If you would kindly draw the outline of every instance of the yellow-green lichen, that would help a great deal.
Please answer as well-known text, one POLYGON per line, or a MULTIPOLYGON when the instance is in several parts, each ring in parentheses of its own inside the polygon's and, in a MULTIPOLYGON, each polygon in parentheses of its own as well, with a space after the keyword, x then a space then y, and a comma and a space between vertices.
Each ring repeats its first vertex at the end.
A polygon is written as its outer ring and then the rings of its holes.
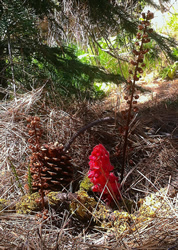
POLYGON ((99 219, 97 220, 102 222, 100 226, 104 229, 108 230, 109 231, 116 231, 122 233, 126 230, 128 229, 128 227, 133 219, 129 213, 128 212, 115 210, 115 211, 111 213, 111 210, 102 205, 100 205, 99 208, 100 208, 99 210, 95 212, 95 218, 99 219))
POLYGON ((20 200, 16 205, 16 212, 19 213, 26 214, 30 214, 36 211, 39 211, 41 209, 39 205, 40 204, 35 201, 40 198, 40 197, 39 193, 34 193, 31 195, 27 195, 23 196, 20 200))
POLYGON ((163 198, 164 196, 165 189, 161 189, 159 192, 151 194, 152 195, 147 196, 139 201, 141 205, 139 210, 139 214, 142 216, 147 217, 157 217, 159 213, 160 215, 160 209, 162 212, 166 212, 169 211, 170 208, 167 201, 163 198))
POLYGON ((80 184, 80 190, 84 190, 88 192, 89 191, 90 191, 93 185, 93 184, 90 180, 87 175, 85 175, 81 183, 80 184))
POLYGON ((98 207, 98 211, 97 209, 94 214, 95 218, 96 218, 101 221, 108 220, 111 213, 111 210, 104 205, 100 204, 98 207))
POLYGON ((60 201, 60 199, 56 196, 60 193, 58 192, 51 192, 46 195, 48 199, 48 201, 51 207, 52 206, 56 206, 60 201))
POLYGON ((113 227, 117 229, 118 232, 123 233, 125 230, 132 229, 135 223, 135 221, 136 217, 134 215, 124 211, 118 212, 120 211, 114 211, 115 219, 113 223, 113 227))
POLYGON ((75 194, 77 194, 77 198, 71 202, 70 207, 70 211, 71 209, 72 214, 74 214, 82 220, 87 220, 91 218, 92 214, 92 212, 95 208, 97 204, 97 203, 94 198, 89 197, 86 191, 82 190, 80 190, 75 194))
POLYGON ((170 215, 169 214, 170 208, 168 203, 169 203, 168 199, 164 198, 166 197, 166 189, 162 189, 156 193, 151 194, 147 196, 143 199, 140 199, 139 204, 139 209, 133 213, 131 213, 121 210, 120 212, 119 210, 111 211, 110 209, 103 205, 98 206, 99 210, 95 211, 94 216, 97 222, 100 222, 99 226, 104 229, 104 230, 117 232, 118 234, 126 232, 127 233, 132 232, 136 230, 138 230, 138 228, 142 228, 148 224, 146 223, 161 215, 165 217, 170 215))

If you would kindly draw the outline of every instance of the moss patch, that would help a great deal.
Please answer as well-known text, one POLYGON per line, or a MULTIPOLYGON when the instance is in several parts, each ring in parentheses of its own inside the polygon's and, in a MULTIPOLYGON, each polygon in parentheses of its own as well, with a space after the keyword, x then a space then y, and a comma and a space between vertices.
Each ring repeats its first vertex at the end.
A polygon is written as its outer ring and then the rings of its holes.
POLYGON ((39 203, 36 202, 36 199, 40 198, 40 197, 39 193, 32 193, 34 194, 30 195, 29 194, 22 197, 18 203, 16 205, 16 212, 18 213, 27 214, 31 214, 36 211, 40 211, 41 207, 40 209, 39 203))
POLYGON ((112 232, 117 232, 118 234, 122 233, 126 231, 129 232, 133 232, 139 228, 142 228, 142 226, 146 225, 145 223, 155 219, 156 218, 160 218, 160 215, 165 218, 165 217, 169 217, 170 206, 169 205, 169 200, 167 197, 165 200, 166 194, 166 189, 161 189, 161 190, 155 193, 149 195, 139 201, 139 210, 133 213, 132 214, 125 211, 122 211, 116 210, 113 212, 105 206, 101 205, 99 206, 99 210, 95 212, 95 217, 98 221, 102 222, 98 225, 105 230, 112 232))
POLYGON ((48 199, 48 201, 51 207, 52 206, 56 206, 60 201, 61 200, 57 197, 59 193, 60 192, 51 192, 46 195, 48 199))
POLYGON ((83 221, 86 221, 92 217, 92 213, 95 208, 97 204, 97 203, 94 198, 89 197, 89 196, 86 191, 82 190, 81 190, 77 192, 77 196, 76 200, 72 201, 70 205, 70 209, 72 214, 73 214, 83 221))
POLYGON ((80 184, 80 190, 83 190, 89 192, 87 191, 91 191, 91 189, 93 185, 93 184, 88 177, 87 173, 80 184))

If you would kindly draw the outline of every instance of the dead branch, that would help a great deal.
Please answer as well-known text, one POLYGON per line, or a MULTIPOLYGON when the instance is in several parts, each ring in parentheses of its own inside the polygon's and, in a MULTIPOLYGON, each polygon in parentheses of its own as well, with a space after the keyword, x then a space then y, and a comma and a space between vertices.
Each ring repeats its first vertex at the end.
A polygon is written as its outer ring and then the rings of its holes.
POLYGON ((94 121, 81 128, 78 132, 74 134, 70 140, 64 145, 64 151, 67 151, 70 147, 70 146, 77 137, 83 133, 88 129, 100 123, 111 121, 115 121, 115 118, 113 117, 104 117, 106 118, 101 118, 94 121))

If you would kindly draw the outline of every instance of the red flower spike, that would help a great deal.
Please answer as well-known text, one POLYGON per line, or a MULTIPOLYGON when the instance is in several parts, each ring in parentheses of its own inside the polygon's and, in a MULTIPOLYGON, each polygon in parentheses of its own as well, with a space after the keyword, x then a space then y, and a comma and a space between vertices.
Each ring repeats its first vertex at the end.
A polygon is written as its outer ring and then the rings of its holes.
POLYGON ((94 185, 92 189, 94 193, 95 192, 102 193, 102 199, 106 201, 109 205, 112 202, 113 198, 120 199, 119 188, 120 188, 120 184, 118 183, 118 179, 113 172, 110 172, 115 168, 110 164, 109 154, 108 152, 102 144, 98 144, 100 145, 95 146, 89 158, 90 159, 89 166, 90 164, 90 169, 88 173, 88 177, 90 180, 94 185))

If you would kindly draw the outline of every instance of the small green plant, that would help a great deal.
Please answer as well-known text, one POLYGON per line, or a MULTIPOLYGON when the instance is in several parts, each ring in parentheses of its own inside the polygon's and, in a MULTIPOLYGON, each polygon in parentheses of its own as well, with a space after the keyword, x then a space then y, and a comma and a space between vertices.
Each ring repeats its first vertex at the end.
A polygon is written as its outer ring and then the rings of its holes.
POLYGON ((28 165, 28 175, 27 180, 28 178, 27 182, 28 180, 27 189, 29 192, 30 195, 32 192, 32 177, 30 169, 30 165, 28 165))
POLYGON ((176 9, 174 9, 174 12, 170 14, 169 13, 169 17, 166 23, 168 27, 169 32, 171 32, 171 35, 177 37, 178 23, 178 17, 176 11, 176 9))
POLYGON ((162 69, 160 73, 160 76, 164 79, 168 78, 172 80, 173 79, 176 77, 176 74, 178 70, 178 62, 175 62, 175 63, 162 69))
POLYGON ((22 194, 24 195, 25 194, 21 183, 17 172, 16 169, 16 168, 10 159, 9 157, 8 160, 10 164, 10 166, 12 170, 14 176, 18 184, 18 186, 20 189, 22 194))

